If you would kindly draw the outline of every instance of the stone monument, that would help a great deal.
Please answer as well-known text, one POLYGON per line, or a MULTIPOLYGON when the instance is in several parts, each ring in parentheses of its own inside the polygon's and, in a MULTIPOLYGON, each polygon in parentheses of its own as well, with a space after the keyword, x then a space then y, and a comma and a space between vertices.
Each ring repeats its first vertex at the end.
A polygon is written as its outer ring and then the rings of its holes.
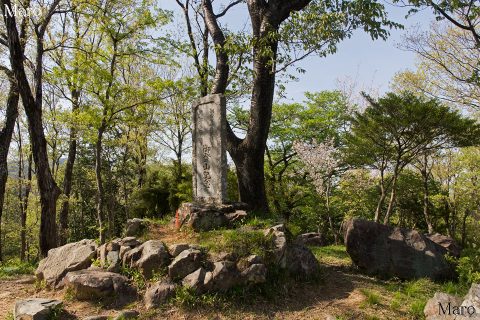
POLYGON ((192 156, 193 168, 193 203, 183 203, 177 211, 175 221, 176 228, 179 229, 185 224, 189 226, 195 231, 205 231, 214 229, 234 226, 236 221, 240 220, 247 216, 248 205, 240 202, 227 202, 226 195, 227 160, 226 155, 226 104, 224 96, 220 94, 213 94, 201 98, 194 103, 192 109, 193 128, 192 135, 193 152, 192 156))
POLYGON ((193 151, 192 159, 193 161, 193 189, 194 201, 198 203, 220 205, 226 202, 226 182, 227 170, 226 147, 226 107, 225 97, 220 94, 213 94, 198 99, 193 105, 192 111, 193 123, 192 139, 193 151))

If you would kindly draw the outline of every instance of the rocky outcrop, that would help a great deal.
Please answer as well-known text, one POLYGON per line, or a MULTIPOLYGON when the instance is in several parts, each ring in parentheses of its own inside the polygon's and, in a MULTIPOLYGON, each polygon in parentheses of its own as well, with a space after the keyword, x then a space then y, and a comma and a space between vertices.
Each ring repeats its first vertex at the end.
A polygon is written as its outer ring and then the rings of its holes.
POLYGON ((52 319, 58 312, 62 307, 62 302, 58 300, 48 299, 33 298, 31 299, 21 300, 16 302, 14 312, 14 320, 45 320, 52 319))
POLYGON ((430 235, 426 235, 430 240, 440 245, 445 248, 448 252, 448 253, 454 257, 459 258, 461 254, 461 247, 456 242, 453 238, 437 233, 430 235))
POLYGON ((449 294, 438 292, 435 293, 434 297, 428 300, 424 309, 425 320, 451 320, 472 319, 476 320, 480 319, 480 284, 472 284, 472 285, 468 293, 463 299, 449 294))
POLYGON ((415 230, 411 230, 388 226, 373 222, 359 219, 352 219, 345 224, 345 241, 346 249, 353 261, 360 269, 369 274, 387 278, 392 277, 397 277, 401 279, 409 279, 427 277, 434 280, 451 278, 455 275, 452 267, 445 258, 447 250, 429 239, 424 235, 415 230))
POLYGON ((311 232, 312 233, 307 233, 297 236, 296 240, 295 240, 297 243, 309 246, 323 246, 327 245, 327 242, 325 238, 321 233, 311 232))
POLYGON ((188 249, 181 252, 171 263, 168 267, 168 273, 169 277, 173 280, 178 280, 183 278, 189 274, 196 270, 201 266, 203 255, 201 251, 194 249, 188 249))
POLYGON ((62 280, 68 272, 80 270, 88 268, 96 257, 97 244, 92 240, 81 240, 81 241, 64 245, 64 246, 49 250, 47 257, 40 261, 39 265, 35 273, 37 280, 41 281, 45 281, 46 285, 51 288, 60 288, 62 285, 62 280))
POLYGON ((160 306, 168 301, 168 299, 174 296, 177 285, 171 282, 167 281, 162 281, 154 284, 146 290, 144 298, 145 308, 150 309, 155 308, 160 306))
POLYGON ((119 274, 105 271, 89 270, 78 271, 70 272, 65 276, 64 281, 66 287, 73 295, 73 296, 79 300, 94 300, 105 298, 110 298, 127 299, 135 295, 136 291, 130 284, 128 278, 119 274))
POLYGON ((264 236, 271 238, 272 243, 273 247, 273 259, 274 264, 282 268, 286 268, 286 260, 287 240, 285 232, 285 228, 283 224, 279 224, 264 231, 264 236))
POLYGON ((241 275, 234 262, 228 261, 223 261, 214 263, 214 268, 211 275, 211 284, 207 283, 207 290, 212 291, 219 292, 223 292, 227 291, 233 287, 240 284, 241 280, 241 275))
POLYGON ((145 220, 137 218, 132 218, 134 219, 128 219, 126 224, 125 235, 125 236, 129 237, 136 236, 141 236, 145 231, 148 228, 149 222, 145 220))
POLYGON ((320 271, 320 266, 318 261, 311 251, 311 250, 303 245, 293 243, 289 245, 287 249, 286 260, 286 269, 288 270, 289 274, 295 277, 307 279, 307 278, 314 277, 318 275, 320 271))
POLYGON ((170 264, 171 257, 163 242, 156 240, 150 240, 141 245, 139 248, 141 251, 141 255, 137 262, 136 260, 135 266, 142 274, 146 279, 151 279, 154 273, 158 272, 164 269, 170 264))
POLYGON ((247 216, 248 204, 237 202, 236 203, 216 205, 193 203, 183 203, 179 210, 179 217, 181 220, 181 225, 187 225, 197 232, 201 231, 205 231, 232 226, 234 222, 242 219, 247 216))

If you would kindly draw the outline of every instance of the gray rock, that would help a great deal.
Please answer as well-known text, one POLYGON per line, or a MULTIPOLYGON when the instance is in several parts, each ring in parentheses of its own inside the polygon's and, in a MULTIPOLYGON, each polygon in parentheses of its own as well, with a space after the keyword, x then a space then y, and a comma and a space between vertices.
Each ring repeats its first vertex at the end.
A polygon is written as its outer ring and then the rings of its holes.
POLYGON ((129 247, 132 249, 142 244, 142 242, 136 238, 131 236, 129 237, 125 237, 121 239, 118 240, 118 244, 122 247, 123 246, 129 247))
POLYGON ((193 289, 196 293, 202 293, 205 289, 204 283, 206 274, 206 270, 201 267, 194 272, 186 276, 182 281, 182 285, 189 288, 193 289))
POLYGON ((169 251, 172 256, 175 257, 183 251, 189 249, 190 249, 190 244, 185 243, 181 243, 179 244, 174 244, 169 246, 169 251))
POLYGON ((176 280, 183 278, 194 271, 198 269, 201 265, 203 255, 201 251, 194 249, 189 249, 181 252, 171 263, 168 267, 168 274, 171 279, 176 280))
POLYGON ((148 226, 148 222, 145 220, 137 218, 132 218, 134 219, 128 219, 127 221, 125 234, 127 237, 136 236, 140 236, 145 231, 148 226))
POLYGON ((133 319, 137 319, 139 316, 140 315, 138 311, 134 310, 123 310, 125 311, 121 311, 113 320, 122 320, 133 319))
POLYGON ((305 246, 294 243, 289 245, 288 246, 286 252, 286 268, 291 275, 296 277, 303 278, 308 278, 313 277, 318 275, 320 271, 320 266, 318 261, 309 248, 305 246))
POLYGON ((202 209, 198 211, 191 213, 190 218, 188 225, 196 232, 212 230, 221 228, 229 226, 229 221, 223 212, 212 209, 202 209))
POLYGON ((475 309, 475 312, 468 316, 469 319, 473 319, 477 320, 480 319, 480 284, 474 284, 476 283, 472 284, 470 289, 466 296, 465 295, 464 300, 461 305, 462 306, 466 308, 470 307, 470 311, 471 310, 475 309))
POLYGON ((250 283, 252 284, 265 283, 266 281, 267 273, 267 269, 265 265, 263 264, 252 264, 246 269, 241 273, 242 281, 248 284, 250 283))
POLYGON ((37 280, 41 281, 45 281, 46 285, 51 288, 60 288, 62 279, 69 272, 88 268, 96 257, 96 252, 97 246, 94 240, 81 240, 81 241, 64 245, 64 246, 49 250, 47 257, 40 261, 39 265, 35 273, 37 280))
POLYGON ((112 272, 119 272, 121 267, 121 262, 120 258, 119 251, 109 251, 106 257, 106 261, 107 271, 112 272))
POLYGON ((147 289, 144 297, 144 301, 146 309, 150 309, 158 307, 167 302, 167 300, 175 295, 175 291, 177 286, 173 283, 164 281, 160 282, 157 282, 147 289))
POLYGON ((238 260, 236 255, 234 253, 226 252, 221 252, 219 253, 215 253, 211 254, 211 261, 215 262, 226 261, 236 262, 238 260))
POLYGON ((427 235, 426 234, 427 238, 443 247, 448 251, 448 253, 454 257, 459 258, 461 254, 461 248, 453 238, 437 233, 431 235, 427 235))
POLYGON ((212 282, 211 291, 217 291, 224 292, 239 284, 241 280, 241 276, 240 273, 236 267, 235 263, 228 261, 223 261, 214 263, 214 269, 212 273, 212 282))
POLYGON ((456 315, 445 315, 441 312, 440 305, 445 309, 447 309, 449 304, 453 307, 454 306, 459 307, 461 304, 462 299, 445 293, 437 292, 434 297, 428 300, 426 306, 425 304, 424 313, 426 320, 454 320, 456 315))
POLYGON ((230 224, 235 223, 233 222, 239 221, 247 217, 248 215, 246 211, 244 210, 237 210, 233 212, 225 214, 225 216, 230 224))
POLYGON ((137 261, 141 258, 142 254, 142 251, 143 247, 139 246, 124 253, 122 260, 122 263, 124 267, 134 267, 137 261))
POLYGON ((157 240, 151 240, 146 242, 141 246, 141 250, 142 250, 140 259, 134 264, 143 275, 147 279, 151 279, 154 273, 160 271, 168 266, 170 262, 171 257, 166 248, 164 242, 157 240))
POLYGON ((353 219, 345 223, 345 243, 347 251, 355 264, 366 273, 383 277, 397 277, 401 279, 409 279, 427 277, 435 280, 448 279, 454 277, 454 270, 445 258, 447 250, 417 231, 388 226, 370 221, 358 219, 353 219))
POLYGON ((300 244, 311 246, 323 246, 327 245, 327 242, 325 238, 321 233, 311 232, 312 233, 307 233, 299 235, 296 239, 296 242, 300 244))
POLYGON ((14 310, 14 320, 47 320, 54 316, 55 312, 62 308, 62 302, 57 300, 49 299, 32 298, 32 299, 21 300, 16 302, 14 310))
POLYGON ((109 316, 103 315, 99 315, 95 316, 88 316, 83 318, 83 320, 108 320, 109 318, 109 316))
POLYGON ((264 231, 264 237, 270 237, 272 241, 273 245, 273 262, 277 265, 282 268, 286 268, 287 264, 286 258, 287 242, 285 231, 285 225, 281 224, 270 228, 264 231))
POLYGON ((256 255, 249 255, 251 256, 241 258, 238 262, 237 264, 237 268, 242 272, 254 264, 263 264, 263 260, 260 256, 256 255))
POLYGON ((136 294, 136 290, 130 285, 128 278, 119 274, 105 271, 85 270, 70 272, 65 276, 64 280, 66 288, 72 292, 75 298, 79 300, 95 300, 108 297, 128 298, 133 296, 136 294))

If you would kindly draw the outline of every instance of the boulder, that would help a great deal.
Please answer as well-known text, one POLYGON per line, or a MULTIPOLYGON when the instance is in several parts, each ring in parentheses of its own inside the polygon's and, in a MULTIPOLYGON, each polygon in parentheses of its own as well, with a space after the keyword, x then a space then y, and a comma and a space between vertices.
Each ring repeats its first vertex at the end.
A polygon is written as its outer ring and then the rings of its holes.
POLYGON ((129 250, 125 252, 122 259, 122 263, 124 267, 134 267, 137 262, 141 257, 142 255, 142 250, 143 248, 144 247, 140 246, 129 250))
POLYGON ((464 300, 461 305, 461 306, 471 312, 474 311, 474 313, 470 314, 468 314, 469 319, 473 319, 477 320, 480 319, 480 284, 474 284, 476 283, 472 284, 470 289, 466 296, 465 295, 464 300))
POLYGON ((260 256, 256 255, 249 255, 251 256, 244 257, 239 260, 237 264, 237 266, 238 270, 243 272, 245 270, 254 264, 263 264, 263 260, 260 256))
POLYGON ((448 252, 448 253, 454 257, 459 258, 461 254, 461 248, 453 238, 437 233, 430 235, 426 235, 428 239, 440 245, 445 248, 448 252))
MULTIPOLYGON (((214 263, 214 269, 211 275, 211 285, 207 285, 208 289, 215 292, 219 291, 224 292, 239 284, 241 281, 241 277, 240 273, 236 267, 235 263, 228 261, 223 261, 214 263)), ((209 281, 203 281, 208 283, 209 281)))
POLYGON ((297 243, 309 246, 323 246, 327 245, 327 242, 325 238, 321 233, 311 232, 312 233, 307 233, 299 235, 296 239, 297 243))
POLYGON ((229 222, 229 224, 231 224, 237 221, 240 221, 248 216, 248 213, 244 210, 237 210, 231 213, 226 213, 225 216, 229 222))
POLYGON ((233 203, 212 205, 214 204, 186 203, 182 204, 178 211, 180 222, 180 226, 186 224, 191 227, 195 231, 206 231, 226 227, 230 227, 232 223, 247 216, 248 205, 240 202, 233 203))
POLYGON ((168 267, 168 274, 170 278, 174 280, 178 280, 183 278, 189 274, 196 270, 201 266, 203 255, 201 251, 194 249, 188 249, 181 252, 171 263, 168 267))
POLYGON ((126 228, 125 235, 128 237, 135 236, 141 236, 148 226, 148 221, 142 219, 136 218, 132 218, 134 219, 128 219, 126 224, 126 228))
POLYGON ((273 247, 273 262, 277 265, 282 268, 286 268, 286 260, 287 240, 285 232, 285 225, 281 224, 270 228, 264 231, 264 237, 270 237, 272 241, 273 247))
POLYGON ((447 310, 451 311, 453 307, 459 307, 462 302, 461 298, 456 297, 445 293, 437 292, 434 297, 428 300, 426 306, 425 304, 424 313, 426 320, 454 320, 456 316, 447 311, 447 310), (444 310, 448 312, 443 313, 444 310))
POLYGON ((120 247, 128 247, 132 249, 142 244, 142 242, 136 238, 131 236, 128 236, 117 240, 120 247))
POLYGON ((39 265, 35 273, 37 280, 41 281, 45 281, 46 285, 51 288, 60 288, 62 285, 62 280, 68 272, 80 270, 88 268, 96 257, 96 252, 97 246, 94 240, 80 240, 82 241, 67 244, 57 248, 49 250, 47 257, 40 261, 39 265))
POLYGON ((249 267, 242 271, 241 276, 243 282, 249 284, 255 284, 262 283, 266 282, 267 273, 267 269, 265 265, 260 263, 258 264, 253 264, 249 266, 249 267))
POLYGON ((94 316, 88 316, 81 319, 83 320, 108 320, 109 318, 109 316, 105 315, 98 315, 94 316))
POLYGON ((134 296, 136 294, 136 290, 130 284, 128 278, 119 274, 105 271, 87 270, 70 272, 65 276, 64 280, 66 288, 79 300, 91 300, 95 301, 100 298, 100 299, 109 297, 126 298, 134 296))
POLYGON ((169 246, 169 253, 174 257, 178 256, 181 252, 185 250, 190 249, 190 244, 185 243, 181 243, 179 244, 174 244, 169 246))
POLYGON ((447 250, 417 231, 383 225, 375 222, 358 219, 353 219, 345 223, 345 241, 346 249, 353 261, 360 269, 369 274, 387 278, 392 277, 397 277, 401 279, 410 279, 426 277, 436 280, 452 278, 455 272, 445 258, 447 250))
POLYGON ((202 293, 205 289, 204 280, 205 282, 206 270, 202 267, 200 267, 200 268, 185 277, 182 281, 182 285, 189 288, 193 289, 195 293, 202 293))
POLYGON ((175 295, 175 291, 177 286, 174 283, 163 281, 154 284, 147 289, 144 298, 145 307, 148 309, 156 308, 167 302, 167 300, 175 295))
POLYGON ((171 257, 166 248, 163 242, 158 240, 151 240, 144 243, 141 247, 141 258, 134 264, 146 279, 151 279, 154 273, 166 268, 169 265, 171 257))
POLYGON ((290 274, 296 277, 302 278, 306 278, 313 277, 319 274, 320 268, 319 262, 313 254, 310 249, 303 245, 297 243, 289 244, 286 250, 286 268, 290 274))
POLYGON ((32 299, 21 300, 16 302, 14 310, 14 320, 45 320, 52 319, 62 307, 62 302, 58 300, 49 299, 31 298, 32 299))

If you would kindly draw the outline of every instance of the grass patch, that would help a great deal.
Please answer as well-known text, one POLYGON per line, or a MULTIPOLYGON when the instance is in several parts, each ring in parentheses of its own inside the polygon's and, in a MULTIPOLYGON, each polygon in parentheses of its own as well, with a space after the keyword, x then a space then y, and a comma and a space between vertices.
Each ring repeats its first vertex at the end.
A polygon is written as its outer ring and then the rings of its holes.
POLYGON ((318 260, 323 264, 339 266, 351 266, 352 262, 346 250, 345 246, 341 245, 330 245, 332 246, 316 247, 312 246, 310 248, 318 260))
POLYGON ((256 254, 263 257, 272 249, 272 243, 268 238, 263 235, 263 232, 259 231, 227 230, 216 230, 199 233, 199 244, 212 252, 230 252, 235 254, 239 257, 247 256, 252 254, 256 254))
POLYGON ((381 301, 379 294, 371 290, 361 288, 360 291, 366 298, 366 299, 364 302, 364 306, 373 306, 380 305, 380 299, 381 301))
POLYGON ((7 279, 15 276, 29 274, 33 274, 37 266, 33 263, 27 262, 22 262, 18 259, 14 259, 0 264, 0 279, 7 279))

